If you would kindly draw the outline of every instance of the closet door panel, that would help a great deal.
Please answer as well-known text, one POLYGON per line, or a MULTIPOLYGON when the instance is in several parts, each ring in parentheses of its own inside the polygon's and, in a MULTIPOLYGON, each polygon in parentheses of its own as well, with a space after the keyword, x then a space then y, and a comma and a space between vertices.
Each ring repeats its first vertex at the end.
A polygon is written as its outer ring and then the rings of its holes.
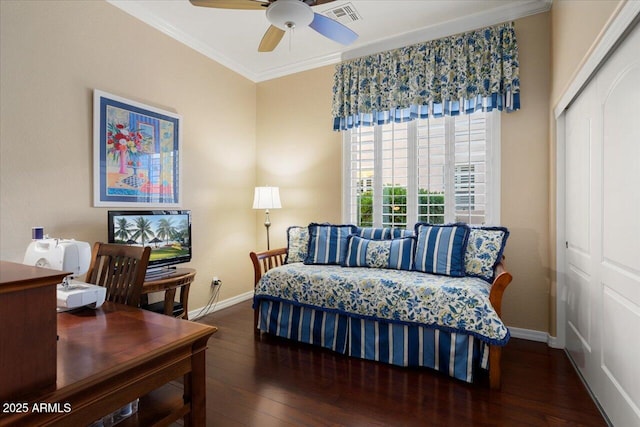
POLYGON ((597 119, 593 106, 596 99, 595 85, 591 85, 583 91, 582 96, 573 103, 566 116, 566 147, 565 166, 566 174, 565 207, 567 214, 565 223, 566 237, 566 321, 567 349, 584 376, 589 377, 593 371, 586 366, 591 360, 593 331, 592 326, 592 305, 594 289, 592 282, 592 255, 591 251, 592 205, 592 135, 597 119))
POLYGON ((637 366, 640 359, 640 340, 636 337, 632 338, 630 334, 637 334, 640 323, 640 307, 628 298, 614 290, 615 286, 607 286, 617 281, 613 276, 611 280, 604 280, 603 285, 603 333, 601 355, 601 367, 604 377, 601 388, 596 395, 615 426, 640 425, 640 371, 637 366))
POLYGON ((600 329, 601 343, 598 349, 600 369, 599 380, 592 389, 614 425, 640 425, 640 341, 637 336, 640 329, 640 54, 640 28, 637 24, 634 30, 613 54, 596 76, 602 121, 601 142, 602 196, 598 203, 602 219, 592 232, 600 235, 601 246, 597 250, 601 255, 593 265, 597 271, 599 290, 596 301, 601 304, 599 310, 601 314, 594 318, 595 328, 600 329))
POLYGON ((602 243, 603 261, 619 266, 636 274, 640 273, 640 114, 640 65, 632 65, 615 76, 603 101, 603 182, 603 195, 602 204, 603 214, 602 243))

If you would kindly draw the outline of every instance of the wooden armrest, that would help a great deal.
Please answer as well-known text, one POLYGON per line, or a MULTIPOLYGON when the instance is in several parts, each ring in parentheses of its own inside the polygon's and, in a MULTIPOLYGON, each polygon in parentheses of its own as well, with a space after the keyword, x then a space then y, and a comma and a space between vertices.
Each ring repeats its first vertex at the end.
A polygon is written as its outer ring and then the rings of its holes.
MULTIPOLYGON (((497 314, 501 317, 501 307, 504 290, 512 282, 512 276, 506 269, 503 256, 502 260, 496 267, 496 275, 492 284, 489 299, 497 314)), ((502 348, 500 346, 490 345, 489 358, 489 374, 490 388, 493 390, 499 390, 501 386, 501 352, 502 348)))
POLYGON ((252 261, 254 270, 254 287, 255 287, 264 273, 270 269, 284 264, 285 257, 287 252, 287 248, 279 248, 262 252, 250 252, 250 257, 252 261))
POLYGON ((491 303, 500 318, 501 316, 501 305, 504 291, 509 284, 510 284, 512 280, 512 276, 506 269, 504 261, 504 257, 503 259, 496 267, 496 275, 492 284, 489 298, 491 303))

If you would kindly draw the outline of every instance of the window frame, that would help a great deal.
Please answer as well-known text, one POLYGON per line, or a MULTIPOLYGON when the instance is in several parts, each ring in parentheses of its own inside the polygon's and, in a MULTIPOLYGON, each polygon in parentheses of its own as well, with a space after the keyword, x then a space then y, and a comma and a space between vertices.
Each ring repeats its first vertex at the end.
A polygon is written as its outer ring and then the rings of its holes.
MULTIPOLYGON (((501 152, 500 111, 483 112, 487 121, 485 129, 486 147, 486 189, 485 220, 482 225, 500 225, 501 189, 501 152)), ((418 119, 407 122, 407 135, 410 141, 408 145, 407 196, 406 206, 407 228, 412 229, 418 219, 418 197, 412 199, 408 196, 412 194, 418 195, 418 133, 417 128, 419 121, 428 119, 418 119)), ((455 206, 457 196, 455 192, 455 164, 451 165, 452 160, 456 162, 452 151, 455 128, 454 122, 456 118, 467 117, 471 115, 452 116, 445 117, 446 149, 446 171, 450 170, 445 178, 445 189, 450 189, 452 197, 445 197, 445 223, 454 222, 456 217, 455 206)), ((359 127, 342 131, 342 164, 343 168, 342 185, 342 223, 354 223, 351 210, 354 205, 351 199, 351 145, 352 133, 360 131, 359 127)), ((373 195, 372 214, 374 227, 382 227, 384 214, 382 207, 383 203, 383 181, 379 179, 373 182, 373 195)), ((373 125, 374 139, 374 176, 382 176, 382 140, 382 125, 373 125)), ((476 184, 470 181, 467 186, 476 184)))

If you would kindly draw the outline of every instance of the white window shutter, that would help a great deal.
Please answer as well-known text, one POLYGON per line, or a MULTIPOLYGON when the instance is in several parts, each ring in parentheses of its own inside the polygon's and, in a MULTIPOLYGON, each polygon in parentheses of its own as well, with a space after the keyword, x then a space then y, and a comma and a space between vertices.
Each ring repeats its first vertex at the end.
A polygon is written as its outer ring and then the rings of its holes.
POLYGON ((472 224, 499 224, 500 181, 500 150, 499 113, 480 113, 415 121, 352 129, 343 132, 344 149, 343 154, 343 218, 345 222, 366 226, 388 226, 412 228, 416 222, 444 223, 455 222, 464 222, 472 224))

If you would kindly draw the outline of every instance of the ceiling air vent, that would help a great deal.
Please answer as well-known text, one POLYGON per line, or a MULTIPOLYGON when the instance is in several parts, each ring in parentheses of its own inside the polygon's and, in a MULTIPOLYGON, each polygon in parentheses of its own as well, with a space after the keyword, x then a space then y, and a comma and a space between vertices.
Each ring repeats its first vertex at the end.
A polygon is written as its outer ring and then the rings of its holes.
POLYGON ((362 19, 352 3, 347 3, 340 6, 324 11, 323 14, 330 18, 339 22, 343 24, 352 22, 357 21, 362 19))

